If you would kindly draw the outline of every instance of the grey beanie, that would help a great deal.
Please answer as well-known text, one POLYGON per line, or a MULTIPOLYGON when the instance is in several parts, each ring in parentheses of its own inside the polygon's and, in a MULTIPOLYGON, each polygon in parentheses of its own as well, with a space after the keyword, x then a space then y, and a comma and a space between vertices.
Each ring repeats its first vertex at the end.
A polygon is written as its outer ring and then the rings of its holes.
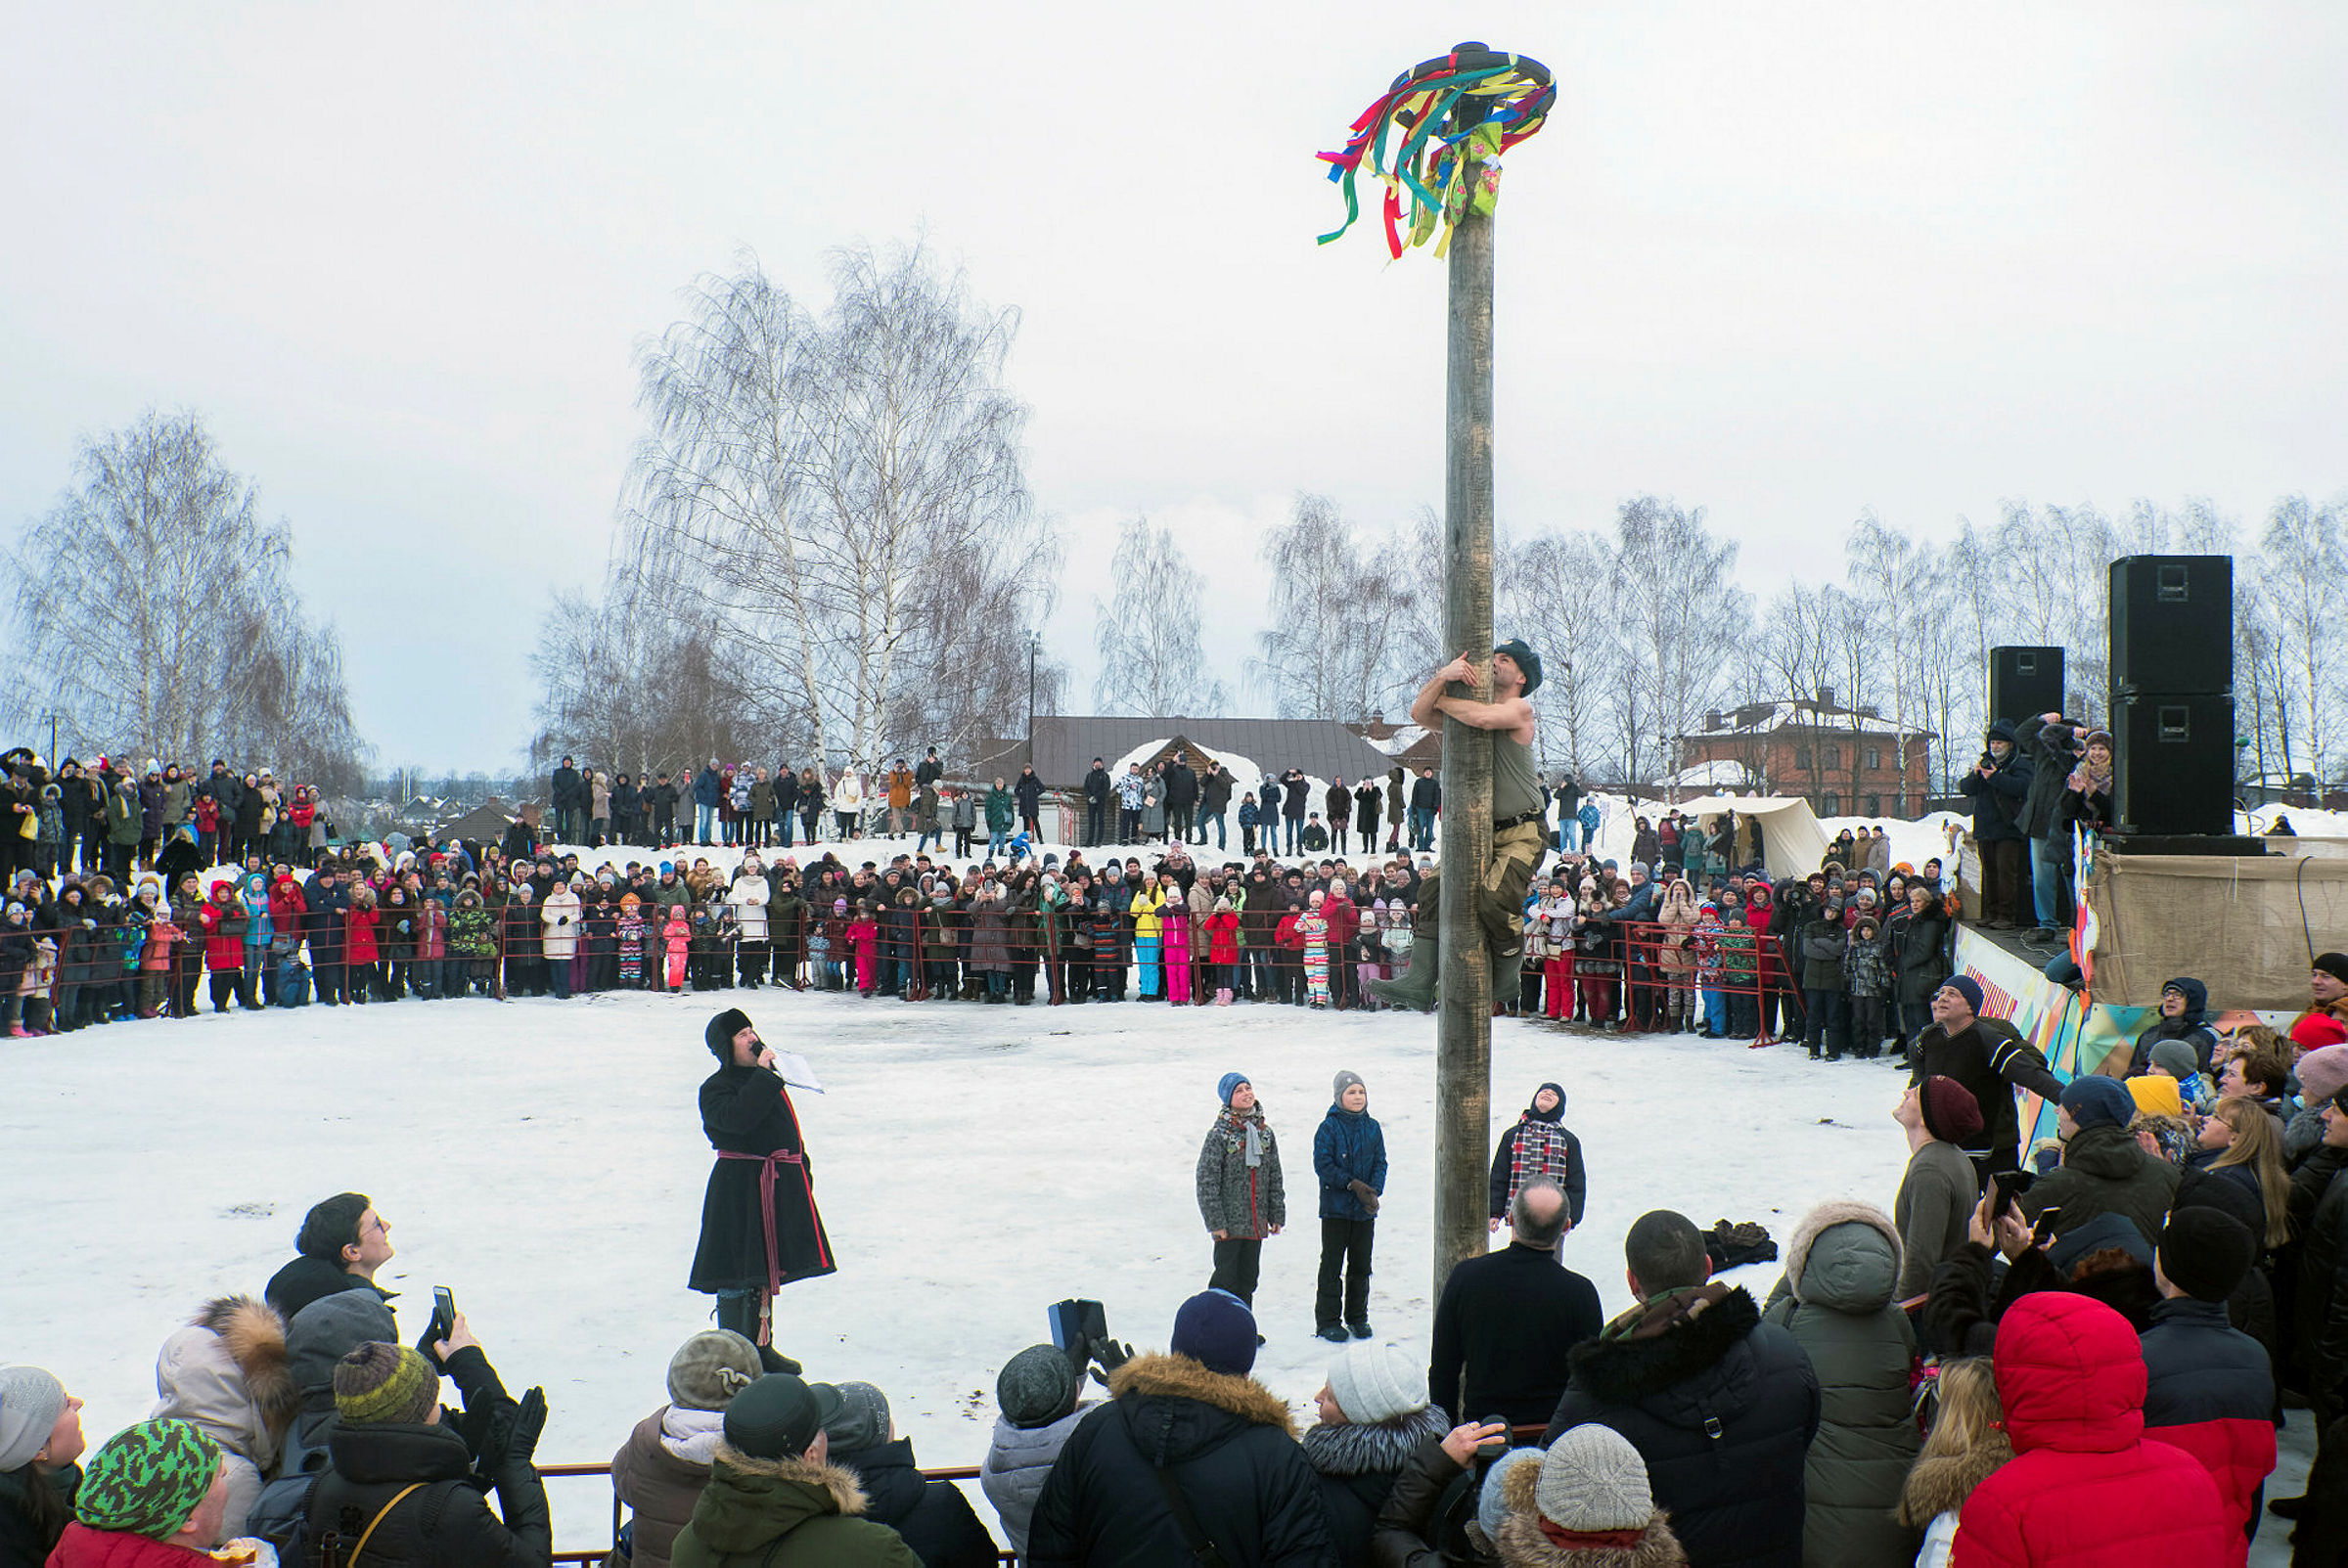
POLYGON ((1520 1463, 1541 1461, 1544 1451, 1531 1447, 1509 1450, 1493 1462, 1486 1473, 1478 1497, 1475 1520, 1487 1543, 1497 1543, 1500 1527, 1511 1511, 1503 1496, 1507 1475, 1520 1463))
POLYGON ((1015 1428, 1023 1430, 1044 1427, 1063 1418, 1075 1410, 1082 1387, 1080 1374, 1069 1353, 1050 1344, 1038 1344, 1021 1351, 1007 1364, 998 1377, 997 1402, 1003 1417, 1015 1428))
POLYGON ((1341 1102, 1344 1093, 1349 1087, 1360 1086, 1366 1087, 1362 1078, 1357 1074, 1349 1070, 1341 1070, 1334 1075, 1332 1099, 1333 1104, 1341 1102))
POLYGON ((745 1337, 730 1330, 709 1330, 694 1334, 673 1356, 667 1370, 667 1387, 672 1407, 691 1410, 725 1411, 736 1395, 764 1373, 759 1350, 745 1337))
POLYGON ((0 1367, 0 1474, 23 1467, 46 1445, 55 1426, 67 1408, 68 1396, 61 1382, 52 1373, 34 1366, 19 1365, 0 1367))
POLYGON ((1348 1419, 1359 1424, 1377 1424, 1426 1409, 1429 1398, 1424 1370, 1393 1346, 1363 1340, 1351 1343, 1329 1369, 1329 1384, 1335 1403, 1348 1419))
POLYGON ((826 1421, 825 1427, 834 1450, 853 1454, 889 1443, 893 1427, 886 1397, 877 1386, 862 1382, 844 1382, 835 1385, 841 1402, 839 1411, 826 1421))
POLYGON ((1591 1423, 1572 1428, 1552 1444, 1543 1459, 1534 1497, 1540 1516, 1564 1529, 1582 1533, 1644 1529, 1653 1518, 1654 1505, 1647 1469, 1636 1448, 1610 1427, 1591 1423))
POLYGON ((2167 1038, 2154 1043, 2148 1053, 2150 1061, 2170 1076, 2182 1082, 2193 1076, 2198 1071, 2198 1059, 2193 1048, 2181 1039, 2167 1038))

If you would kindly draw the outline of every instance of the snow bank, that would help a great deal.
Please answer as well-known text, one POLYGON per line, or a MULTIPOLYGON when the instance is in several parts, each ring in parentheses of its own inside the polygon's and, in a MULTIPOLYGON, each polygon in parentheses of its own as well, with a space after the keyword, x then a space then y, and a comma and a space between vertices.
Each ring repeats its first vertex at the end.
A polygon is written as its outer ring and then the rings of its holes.
MULTIPOLYGON (((1103 1299, 1117 1336, 1162 1348, 1175 1306, 1205 1283, 1211 1260, 1193 1198, 1193 1166, 1225 1070, 1252 1075, 1285 1149, 1290 1229, 1266 1246, 1259 1374, 1306 1418, 1332 1349, 1310 1336, 1317 1245, 1309 1146, 1338 1068, 1364 1075, 1393 1162, 1371 1302, 1377 1328, 1423 1357, 1430 1325, 1431 1020, 1416 1014, 1322 1015, 1293 1009, 917 1005, 772 991, 497 1003, 485 999, 213 1016, 12 1043, 0 1139, 22 1179, 0 1304, 10 1358, 48 1366, 87 1402, 93 1443, 149 1411, 155 1349, 210 1294, 261 1290, 311 1202, 344 1188, 368 1192, 390 1223, 398 1253, 381 1276, 412 1339, 439 1283, 450 1286, 510 1386, 546 1385, 551 1412, 542 1458, 600 1461, 663 1399, 663 1366, 677 1343, 708 1322, 709 1301, 684 1288, 710 1157, 694 1110, 707 1016, 739 1003, 775 1041, 807 1053, 831 1092, 798 1098, 840 1274, 785 1289, 781 1339, 816 1375, 877 1382, 926 1462, 974 1462, 985 1451, 999 1366, 1046 1333, 1044 1306, 1071 1294, 1103 1299)), ((1581 1036, 1504 1019, 1494 1024, 1494 1138, 1545 1078, 1563 1082, 1588 1162, 1591 1200, 1566 1261, 1594 1280, 1609 1313, 1627 1304, 1619 1238, 1642 1211, 1676 1206, 1699 1224, 1755 1218, 1783 1241, 1800 1212, 1829 1197, 1890 1204, 1908 1154, 1891 1115, 1905 1077, 1885 1062, 1810 1065, 1795 1053, 1671 1037, 1581 1036)), ((605 1540, 610 1494, 595 1482, 554 1482, 559 1546, 605 1540)), ((1759 1295, 1778 1274, 1767 1264, 1738 1272, 1759 1295)))

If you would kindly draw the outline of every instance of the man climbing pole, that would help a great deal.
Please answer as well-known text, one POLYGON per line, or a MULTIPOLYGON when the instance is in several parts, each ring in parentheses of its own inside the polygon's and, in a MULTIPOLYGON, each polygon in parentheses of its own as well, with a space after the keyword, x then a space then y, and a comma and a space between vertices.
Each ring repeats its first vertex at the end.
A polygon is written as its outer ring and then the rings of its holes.
MULTIPOLYGON (((1432 729, 1444 715, 1490 734, 1493 750, 1493 835, 1491 860, 1478 871, 1474 918, 1491 956, 1496 995, 1500 976, 1513 974, 1521 951, 1522 905, 1532 877, 1546 854, 1542 796, 1532 761, 1536 715, 1528 697, 1542 680, 1541 659, 1522 639, 1513 639, 1493 650, 1491 702, 1445 694, 1451 682, 1474 688, 1480 675, 1466 653, 1433 673, 1413 702, 1412 722, 1432 729)), ((1383 1001, 1425 1010, 1434 1005, 1439 964, 1438 868, 1424 878, 1418 895, 1410 967, 1402 977, 1370 983, 1369 990, 1383 1001)))

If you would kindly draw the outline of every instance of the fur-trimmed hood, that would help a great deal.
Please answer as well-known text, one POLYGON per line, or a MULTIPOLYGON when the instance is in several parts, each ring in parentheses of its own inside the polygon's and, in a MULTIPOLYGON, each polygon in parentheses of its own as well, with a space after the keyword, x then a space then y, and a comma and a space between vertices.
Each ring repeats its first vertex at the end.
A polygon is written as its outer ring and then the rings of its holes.
MULTIPOLYGON (((1609 1322, 1600 1338, 1577 1344, 1568 1356, 1570 1386, 1606 1405, 1635 1405, 1698 1374, 1714 1370, 1761 1322, 1760 1309, 1747 1290, 1714 1281, 1700 1287, 1643 1302, 1609 1322)), ((1742 1409, 1753 1392, 1749 1375, 1726 1393, 1726 1408, 1718 1390, 1706 1402, 1712 1413, 1725 1416, 1742 1409)))
POLYGON ((1215 1450, 1255 1426, 1273 1427, 1293 1441, 1297 1434, 1287 1407, 1261 1384, 1248 1377, 1214 1372, 1191 1358, 1172 1355, 1150 1355, 1133 1358, 1110 1376, 1112 1402, 1137 1453, 1149 1463, 1160 1466, 1182 1463, 1215 1450))
POLYGON ((858 1517, 866 1512, 866 1496, 854 1474, 836 1465, 813 1463, 799 1457, 769 1459, 748 1456, 722 1441, 715 1448, 709 1481, 694 1510, 690 1528, 702 1545, 722 1555, 755 1551, 812 1519, 828 1515, 858 1517))
POLYGON ((1317 1473, 1336 1477, 1399 1473, 1427 1438, 1439 1440, 1451 1430, 1450 1420, 1438 1407, 1430 1407, 1378 1423, 1317 1424, 1306 1429, 1300 1441, 1307 1459, 1317 1473))
POLYGON ((1983 1480, 2014 1456, 2003 1432, 1992 1430, 1970 1451, 1958 1455, 1919 1457, 1912 1467, 1904 1485, 1897 1512, 1899 1522, 1911 1529, 1923 1529, 1941 1513, 1959 1510, 1983 1480))
POLYGON ((1565 1547, 1551 1540, 1544 1531, 1534 1499, 1541 1466, 1536 1462, 1519 1463, 1503 1478, 1502 1496, 1510 1510, 1501 1525, 1496 1546, 1501 1562, 1509 1568, 1686 1568, 1686 1551, 1670 1529, 1666 1512, 1656 1509, 1636 1546, 1565 1547))
POLYGON ((1850 1201, 1832 1201, 1817 1205, 1805 1215, 1792 1232, 1787 1244, 1784 1279, 1795 1301, 1862 1315, 1879 1311, 1893 1296, 1902 1264, 1902 1245, 1893 1220, 1874 1205, 1850 1201))
POLYGON ((152 1417, 178 1417, 199 1426, 224 1447, 266 1470, 300 1403, 290 1366, 285 1322, 276 1311, 259 1301, 241 1295, 209 1300, 187 1326, 167 1337, 158 1355, 156 1373, 158 1401, 152 1417))

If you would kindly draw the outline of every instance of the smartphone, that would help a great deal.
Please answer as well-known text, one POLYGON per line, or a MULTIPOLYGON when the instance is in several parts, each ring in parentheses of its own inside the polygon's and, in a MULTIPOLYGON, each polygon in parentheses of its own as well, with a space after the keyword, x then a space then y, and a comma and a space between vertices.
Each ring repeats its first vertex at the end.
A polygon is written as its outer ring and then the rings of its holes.
POLYGON ((1071 1299, 1053 1304, 1046 1310, 1053 1343, 1063 1351, 1073 1350, 1107 1337, 1105 1307, 1098 1301, 1071 1299))
POLYGON ((433 1311, 427 1336, 428 1343, 437 1344, 447 1339, 454 1331, 456 1316, 452 1292, 447 1286, 435 1286, 433 1290, 433 1311))
POLYGON ((1506 1417, 1498 1414, 1489 1414, 1483 1418, 1483 1424, 1500 1426, 1504 1429, 1501 1435, 1479 1444, 1475 1452, 1478 1458, 1486 1460, 1497 1459, 1508 1451, 1512 1430, 1506 1417))
POLYGON ((2045 1246, 2053 1237, 2061 1214, 2060 1206, 2050 1206, 2042 1211, 2034 1226, 2032 1242, 2033 1246, 2045 1246))
POLYGON ((1991 1215, 1992 1222, 2012 1210, 2019 1194, 2028 1190, 2035 1179, 2034 1173, 2018 1171, 1994 1171, 1991 1178, 1995 1194, 1991 1215))

